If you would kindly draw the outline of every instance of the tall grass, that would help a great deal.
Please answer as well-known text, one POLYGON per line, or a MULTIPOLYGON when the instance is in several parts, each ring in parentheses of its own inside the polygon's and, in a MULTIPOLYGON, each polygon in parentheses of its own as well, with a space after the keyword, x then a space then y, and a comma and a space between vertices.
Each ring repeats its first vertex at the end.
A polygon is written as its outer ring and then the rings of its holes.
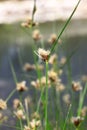
MULTIPOLYGON (((81 130, 81 125, 82 121, 84 122, 86 114, 87 109, 86 106, 83 112, 83 106, 87 89, 87 83, 83 88, 80 82, 72 82, 70 66, 70 60, 73 55, 75 55, 76 50, 71 53, 71 55, 64 59, 64 58, 59 61, 58 60, 58 56, 56 52, 54 56, 53 54, 55 52, 55 48, 59 47, 63 43, 59 44, 58 43, 62 35, 67 27, 73 16, 81 0, 78 1, 67 21, 66 21, 59 34, 55 35, 52 35, 51 39, 50 41, 51 45, 49 50, 42 48, 46 46, 47 45, 43 44, 42 35, 41 35, 39 30, 34 30, 33 28, 36 24, 34 21, 34 16, 36 12, 37 9, 36 4, 36 0, 34 0, 33 12, 32 13, 32 18, 30 19, 26 22, 21 25, 31 30, 31 35, 33 32, 33 40, 34 40, 32 49, 33 53, 34 63, 33 65, 29 64, 27 64, 23 66, 23 62, 20 53, 19 56, 20 63, 23 67, 22 69, 24 73, 31 70, 35 73, 36 72, 35 76, 36 80, 30 81, 30 86, 34 89, 32 90, 36 92, 34 96, 38 96, 36 97, 28 97, 28 95, 24 98, 23 94, 24 92, 26 96, 26 92, 28 88, 25 81, 23 81, 19 82, 16 75, 15 71, 14 66, 10 60, 10 64, 11 70, 15 84, 16 88, 10 93, 5 101, 1 99, 0 102, 0 108, 1 112, 6 109, 8 108, 10 110, 8 107, 8 103, 14 94, 18 92, 19 96, 18 98, 13 100, 13 109, 12 114, 13 118, 15 115, 15 120, 16 126, 10 126, 4 123, 6 120, 2 112, 1 114, 0 121, 0 125, 3 126, 3 125, 10 128, 15 128, 15 130, 65 130, 67 129, 74 130, 72 129, 81 130), (61 78, 62 72, 62 70, 65 65, 69 66, 68 67, 67 73, 68 71, 68 83, 70 84, 66 85, 64 84, 61 78), (73 108, 75 104, 75 100, 72 100, 74 96, 74 93, 77 93, 79 95, 78 102, 79 102, 78 107, 75 112, 73 112, 73 108), (70 90, 73 91, 72 96, 69 94, 70 90), (70 88, 68 87, 66 86, 70 86, 70 88), (69 99, 72 98, 71 100, 69 99)), ((84 130, 84 125, 83 128, 84 130)))

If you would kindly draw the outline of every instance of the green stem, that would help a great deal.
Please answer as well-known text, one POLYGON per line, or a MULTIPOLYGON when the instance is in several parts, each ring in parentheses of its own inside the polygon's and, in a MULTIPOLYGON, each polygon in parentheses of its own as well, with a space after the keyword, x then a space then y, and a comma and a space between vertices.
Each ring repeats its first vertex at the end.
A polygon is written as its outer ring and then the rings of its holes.
POLYGON ((20 126, 21 130, 23 130, 22 120, 20 118, 20 126))
POLYGON ((22 104, 22 97, 23 97, 21 92, 19 92, 19 98, 22 104))
POLYGON ((45 96, 46 100, 45 111, 45 130, 47 130, 47 128, 48 122, 47 124, 48 120, 48 114, 47 110, 48 104, 48 61, 46 61, 46 96, 45 94, 46 98, 45 96))
POLYGON ((13 77, 15 84, 17 84, 17 79, 16 74, 12 63, 9 59, 10 64, 13 77))
POLYGON ((13 95, 16 91, 16 89, 14 89, 9 95, 6 100, 7 103, 8 101, 13 95))
POLYGON ((28 122, 30 122, 29 118, 29 114, 28 107, 26 109, 26 113, 27 123, 29 127, 30 123, 28 122))
POLYGON ((66 128, 66 125, 69 115, 71 108, 71 104, 70 104, 67 115, 63 126, 63 130, 67 129, 66 128))
POLYGON ((59 124, 62 129, 62 121, 60 121, 60 117, 61 119, 63 117, 61 111, 62 107, 61 109, 60 96, 60 92, 57 92, 56 95, 56 99, 57 111, 57 115, 56 113, 57 119, 56 117, 57 121, 57 130, 58 130, 58 126, 59 124))
MULTIPOLYGON (((36 58, 37 58, 35 54, 33 54, 35 66, 36 66, 36 70, 37 76, 39 80, 40 84, 40 87, 42 87, 41 84, 41 76, 42 76, 41 72, 38 68, 38 63, 36 58)), ((33 46, 32 45, 32 50, 36 50, 38 48, 35 46, 35 42, 33 46)), ((36 95, 36 103, 37 101, 37 90, 35 91, 36 93, 35 92, 36 95)), ((38 107, 37 108, 38 110, 36 111, 39 111, 39 104, 41 103, 38 103, 38 107)), ((43 93, 42 91, 41 93, 43 93)), ((42 96, 41 95, 41 97, 42 97, 42 96)), ((41 100, 41 99, 40 98, 40 100, 41 100)), ((40 101, 39 100, 39 102, 40 102, 40 101)))
MULTIPOLYGON (((75 7, 70 16, 64 25, 60 33, 57 38, 57 39, 54 43, 50 51, 51 53, 50 54, 51 56, 51 54, 54 50, 56 45, 57 45, 57 42, 63 33, 70 21, 76 10, 81 0, 79 0, 75 7)), ((50 56, 49 56, 49 57, 50 57, 50 56)))
POLYGON ((79 130, 77 126, 76 129, 77 130, 79 130))
POLYGON ((81 91, 80 96, 79 106, 78 111, 78 116, 80 116, 82 107, 83 105, 84 100, 87 90, 87 82, 86 84, 83 91, 81 91))
POLYGON ((29 126, 30 123, 29 123, 30 120, 29 120, 29 111, 28 111, 29 109, 28 109, 28 103, 27 100, 25 101, 25 109, 22 103, 20 104, 20 107, 24 113, 24 114, 26 118, 27 124, 29 126), (26 109, 26 110, 25 110, 26 109))
POLYGON ((72 83, 72 73, 70 61, 68 61, 67 66, 68 69, 67 70, 68 84, 68 85, 69 90, 72 83))
POLYGON ((40 108, 40 105, 42 98, 44 92, 44 88, 42 88, 40 97, 38 103, 36 112, 38 113, 40 108))

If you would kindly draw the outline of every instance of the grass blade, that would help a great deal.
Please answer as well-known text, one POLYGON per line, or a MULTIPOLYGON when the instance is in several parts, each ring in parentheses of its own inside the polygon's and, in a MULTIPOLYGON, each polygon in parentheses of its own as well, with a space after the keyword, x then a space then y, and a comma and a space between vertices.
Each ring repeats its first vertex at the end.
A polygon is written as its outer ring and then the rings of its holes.
MULTIPOLYGON (((70 21, 76 10, 81 0, 79 0, 74 9, 70 16, 64 25, 60 33, 57 38, 57 39, 54 43, 50 51, 51 53, 50 54, 51 56, 51 54, 54 50, 56 45, 57 45, 57 42, 63 33, 70 21)), ((50 57, 50 56, 49 56, 49 57, 50 57)))

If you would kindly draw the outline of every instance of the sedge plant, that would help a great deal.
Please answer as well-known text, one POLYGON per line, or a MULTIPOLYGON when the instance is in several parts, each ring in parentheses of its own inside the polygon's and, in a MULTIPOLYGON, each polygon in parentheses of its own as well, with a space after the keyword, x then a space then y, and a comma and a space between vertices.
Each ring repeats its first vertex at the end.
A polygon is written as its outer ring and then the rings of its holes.
MULTIPOLYGON (((45 49, 45 45, 43 44, 43 40, 41 40, 42 37, 37 29, 33 35, 34 44, 33 45, 33 54, 35 65, 33 65, 27 64, 24 69, 25 70, 32 70, 36 71, 37 76, 37 80, 32 81, 30 85, 34 87, 38 95, 38 90, 40 95, 36 97, 36 106, 33 102, 33 107, 35 105, 34 113, 29 113, 30 106, 30 100, 26 99, 27 100, 24 100, 22 92, 24 92, 27 90, 26 81, 18 82, 13 65, 10 60, 10 63, 11 69, 13 76, 13 77, 16 87, 10 94, 7 98, 5 103, 3 100, 0 100, 1 104, 3 104, 3 108, 1 105, 0 109, 5 109, 8 107, 6 106, 8 102, 14 94, 14 93, 18 92, 19 96, 19 100, 15 100, 15 106, 13 114, 16 118, 17 122, 16 123, 16 127, 3 124, 3 120, 0 124, 6 126, 10 128, 14 128, 17 130, 61 130, 65 130, 69 128, 73 129, 73 128, 72 124, 71 127, 69 124, 72 116, 73 116, 72 109, 73 104, 74 106, 73 99, 70 103, 69 96, 69 95, 64 96, 64 98, 63 98, 67 105, 67 114, 63 115, 63 108, 61 104, 61 91, 65 89, 65 87, 61 81, 61 79, 59 76, 61 73, 60 69, 56 67, 57 65, 57 59, 56 55, 53 55, 57 46, 59 47, 58 41, 61 37, 71 20, 81 0, 78 0, 78 1, 67 21, 65 23, 57 37, 53 36, 52 39, 53 44, 49 50, 45 49), (41 43, 41 47, 43 48, 38 48, 36 44, 39 40, 41 43), (50 91, 53 90, 51 87, 54 87, 54 91, 53 95, 52 94, 50 99, 50 91), (51 116, 54 112, 56 114, 55 118, 51 116), (37 65, 40 64, 43 63, 43 67, 37 65), (49 67, 53 65, 53 68, 49 67), (55 102, 54 100, 53 96, 54 97, 55 97, 55 102), (43 72, 43 68, 45 68, 44 70, 43 72), (52 118, 54 119, 50 119, 50 117, 52 118), (54 62, 55 64, 52 63, 54 62)), ((76 130, 80 130, 80 125, 83 119, 81 116, 81 113, 87 89, 87 84, 86 84, 83 91, 80 92, 79 106, 78 107, 77 113, 77 117, 73 117, 71 121, 73 125, 74 125, 76 130)), ((31 30, 31 34, 32 34, 34 26, 38 25, 34 22, 34 16, 37 10, 36 1, 37 0, 34 0, 34 4, 32 14, 32 18, 30 19, 26 22, 21 25, 26 28, 31 30)), ((71 84, 74 91, 76 91, 81 90, 81 86, 78 85, 80 84, 72 83, 74 84, 70 83, 72 82, 70 75, 69 74, 70 84, 71 84)), ((72 52, 72 53, 66 60, 63 64, 61 68, 62 68, 67 64, 68 64, 74 52, 72 52)), ((23 64, 22 59, 20 53, 19 55, 19 59, 21 59, 21 67, 23 64)))

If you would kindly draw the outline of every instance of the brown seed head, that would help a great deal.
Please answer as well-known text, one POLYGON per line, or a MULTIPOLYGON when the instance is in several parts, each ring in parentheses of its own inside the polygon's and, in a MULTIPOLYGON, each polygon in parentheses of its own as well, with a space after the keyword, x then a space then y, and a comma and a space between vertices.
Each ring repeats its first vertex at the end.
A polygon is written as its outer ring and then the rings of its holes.
MULTIPOLYGON (((46 85, 46 77, 44 76, 40 78, 42 79, 41 80, 37 79, 36 83, 37 82, 38 85, 39 83, 39 87, 41 82, 41 86, 45 87, 46 85)), ((48 78, 48 86, 50 86, 50 80, 48 78)))
POLYGON ((40 120, 31 119, 33 120, 30 122, 30 127, 33 129, 39 126, 40 126, 41 123, 40 120))
POLYGON ((82 79, 83 82, 87 82, 87 75, 83 75, 81 79, 82 79))
POLYGON ((81 86, 80 82, 74 82, 73 80, 72 85, 72 89, 75 91, 81 91, 82 90, 82 86, 81 86))
POLYGON ((31 81, 31 85, 36 88, 39 88, 40 87, 39 83, 36 82, 38 81, 31 81))
POLYGON ((36 29, 36 30, 33 31, 33 35, 32 36, 35 41, 40 40, 42 36, 41 37, 40 31, 36 29))
POLYGON ((80 123, 85 119, 79 116, 76 117, 72 117, 71 120, 71 121, 77 128, 80 124, 80 123))
POLYGON ((41 119, 40 118, 40 115, 36 112, 32 114, 32 118, 33 118, 37 120, 41 119))
POLYGON ((84 106, 81 111, 81 116, 84 117, 86 116, 87 112, 87 106, 84 106))
POLYGON ((44 67, 41 63, 40 66, 38 63, 37 68, 35 65, 35 69, 42 70, 44 69, 44 67))
POLYGON ((56 86, 56 90, 60 92, 64 91, 65 90, 65 86, 61 83, 60 83, 56 86))
POLYGON ((30 127, 25 125, 24 128, 24 130, 31 130, 31 128, 30 127))
POLYGON ((50 52, 49 50, 45 50, 41 48, 39 48, 38 51, 39 58, 40 58, 45 61, 48 61, 49 56, 50 52))
POLYGON ((70 95, 69 94, 65 94, 63 97, 63 101, 68 105, 70 104, 70 95))
POLYGON ((51 38, 47 41, 51 44, 52 44, 56 41, 57 37, 57 35, 55 34, 53 34, 49 37, 51 38))
POLYGON ((20 106, 20 100, 18 99, 14 99, 13 102, 13 108, 16 109, 20 106))
POLYGON ((25 119, 25 117, 24 113, 22 109, 20 109, 15 112, 14 113, 18 119, 25 119))
POLYGON ((52 82, 56 82, 58 77, 56 72, 52 70, 48 72, 48 76, 49 78, 52 82))
POLYGON ((49 63, 53 65, 57 60, 57 55, 56 54, 52 54, 54 55, 50 56, 49 61, 49 63))
POLYGON ((26 63, 23 68, 24 71, 30 71, 35 69, 35 65, 32 65, 28 63, 26 63))
POLYGON ((61 66, 62 65, 66 63, 66 57, 62 57, 60 61, 61 66))
POLYGON ((33 21, 31 20, 33 19, 29 18, 28 19, 20 25, 23 27, 25 27, 30 28, 38 25, 39 24, 33 21))
POLYGON ((0 99, 0 110, 4 110, 8 108, 7 107, 6 101, 5 101, 2 99, 0 99))
POLYGON ((28 88, 26 86, 26 81, 22 81, 22 82, 17 83, 17 90, 20 92, 26 91, 28 88))

